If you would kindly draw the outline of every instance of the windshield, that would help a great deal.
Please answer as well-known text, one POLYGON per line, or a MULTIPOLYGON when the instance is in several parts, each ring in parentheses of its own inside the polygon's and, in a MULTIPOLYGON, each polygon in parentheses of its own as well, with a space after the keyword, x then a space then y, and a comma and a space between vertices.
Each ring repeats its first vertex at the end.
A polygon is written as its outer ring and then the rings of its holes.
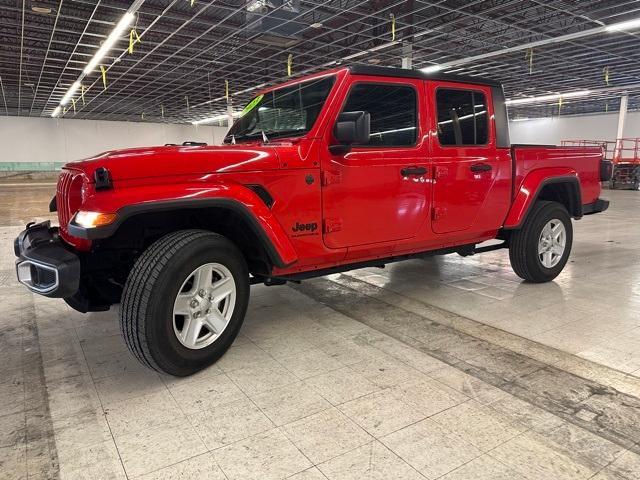
POLYGON ((335 76, 329 76, 308 81, 272 91, 254 98, 247 104, 240 117, 233 125, 225 138, 225 143, 232 141, 232 137, 237 140, 262 138, 263 133, 269 139, 286 136, 297 136, 305 134, 312 128, 329 93, 335 81, 335 76))

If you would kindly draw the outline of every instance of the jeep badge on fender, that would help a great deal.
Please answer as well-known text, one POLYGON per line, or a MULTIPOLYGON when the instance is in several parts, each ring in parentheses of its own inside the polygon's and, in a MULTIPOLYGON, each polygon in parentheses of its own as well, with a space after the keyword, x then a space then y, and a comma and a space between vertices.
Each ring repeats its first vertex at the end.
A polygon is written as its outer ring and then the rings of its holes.
POLYGON ((310 223, 302 224, 298 222, 297 222, 293 228, 292 226, 292 231, 295 232, 314 232, 318 229, 318 224, 314 222, 315 223, 310 223))

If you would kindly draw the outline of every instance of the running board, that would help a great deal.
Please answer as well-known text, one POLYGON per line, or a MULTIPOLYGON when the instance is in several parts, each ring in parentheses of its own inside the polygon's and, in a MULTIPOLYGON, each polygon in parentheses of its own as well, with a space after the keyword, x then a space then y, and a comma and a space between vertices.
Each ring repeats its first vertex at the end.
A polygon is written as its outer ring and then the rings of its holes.
POLYGON ((458 250, 459 254, 464 257, 473 255, 479 253, 483 253, 491 251, 499 250, 504 248, 508 248, 508 241, 503 242, 498 244, 490 245, 482 247, 470 246, 466 248, 458 250))

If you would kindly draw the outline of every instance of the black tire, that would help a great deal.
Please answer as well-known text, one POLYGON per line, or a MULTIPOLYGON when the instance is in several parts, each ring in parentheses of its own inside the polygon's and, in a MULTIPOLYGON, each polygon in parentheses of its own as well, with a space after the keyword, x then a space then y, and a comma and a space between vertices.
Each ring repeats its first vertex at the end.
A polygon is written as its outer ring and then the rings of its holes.
POLYGON ((568 260, 571 251, 573 235, 571 218, 566 209, 562 204, 550 201, 538 201, 532 208, 520 229, 513 231, 509 240, 509 255, 511 264, 515 273, 524 280, 535 283, 549 282, 559 275, 568 260), (564 225, 566 233, 565 249, 558 263, 551 268, 545 267, 538 254, 538 245, 542 231, 546 224, 553 219, 560 220, 564 225))
POLYGON ((125 284, 120 310, 120 323, 122 334, 129 349, 140 362, 150 368, 175 376, 188 376, 211 365, 226 352, 233 342, 242 325, 248 304, 250 287, 247 265, 241 253, 235 245, 223 236, 205 230, 183 230, 164 236, 151 245, 137 260, 125 284), (229 323, 216 340, 212 344, 200 349, 189 349, 179 341, 174 330, 173 304, 183 283, 196 268, 207 263, 217 263, 223 265, 231 272, 236 289, 235 304, 229 323))

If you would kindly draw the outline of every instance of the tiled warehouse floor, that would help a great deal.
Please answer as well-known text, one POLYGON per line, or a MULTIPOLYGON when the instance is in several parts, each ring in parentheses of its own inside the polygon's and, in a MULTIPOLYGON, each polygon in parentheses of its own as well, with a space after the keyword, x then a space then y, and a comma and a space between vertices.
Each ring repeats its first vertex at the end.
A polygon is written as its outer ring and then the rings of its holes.
POLYGON ((609 212, 576 222, 572 261, 555 283, 540 285, 521 284, 510 270, 505 250, 465 259, 454 255, 362 270, 285 287, 254 287, 245 326, 233 347, 217 364, 192 378, 180 379, 159 375, 136 364, 120 338, 116 312, 83 315, 69 309, 63 302, 31 295, 14 281, 11 241, 24 222, 44 212, 53 187, 0 187, 0 478, 86 479, 253 479, 518 479, 640 479, 640 228, 640 193, 627 191, 605 192, 613 202, 609 212))

